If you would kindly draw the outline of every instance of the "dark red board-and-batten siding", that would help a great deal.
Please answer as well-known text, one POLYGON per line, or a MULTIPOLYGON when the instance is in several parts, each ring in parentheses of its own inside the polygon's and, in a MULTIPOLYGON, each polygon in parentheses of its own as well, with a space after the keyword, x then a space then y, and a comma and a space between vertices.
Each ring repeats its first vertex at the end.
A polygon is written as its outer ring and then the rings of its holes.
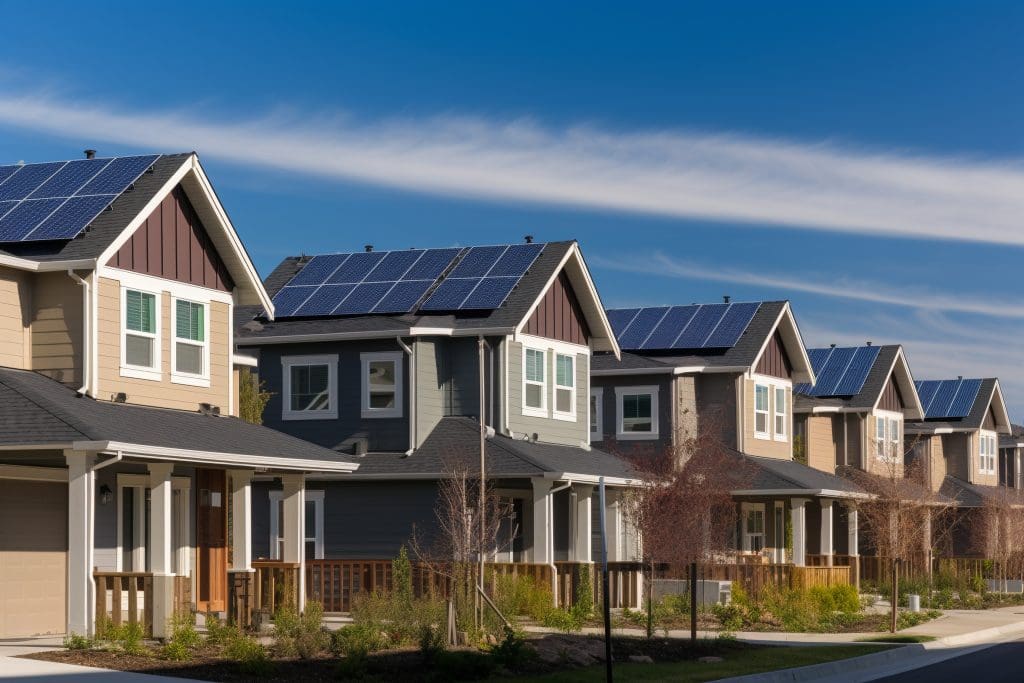
POLYGON ((523 332, 532 335, 582 345, 589 344, 590 332, 578 300, 566 275, 562 271, 545 293, 534 312, 527 322, 523 332))
POLYGON ((226 267, 219 256, 199 218, 180 185, 167 196, 108 263, 113 267, 222 291, 232 291, 234 284, 226 267))
POLYGON ((785 379, 791 379, 792 367, 785 350, 780 334, 776 331, 771 338, 755 369, 758 374, 785 379))
POLYGON ((879 409, 895 412, 902 412, 905 406, 901 393, 892 375, 890 375, 879 402, 879 409))

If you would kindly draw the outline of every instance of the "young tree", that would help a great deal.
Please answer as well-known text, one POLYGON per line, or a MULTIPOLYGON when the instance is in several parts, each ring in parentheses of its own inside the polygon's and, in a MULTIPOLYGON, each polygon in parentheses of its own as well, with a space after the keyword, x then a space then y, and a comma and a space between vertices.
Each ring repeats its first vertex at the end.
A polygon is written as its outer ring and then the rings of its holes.
POLYGON ((969 511, 971 522, 969 526, 974 550, 995 563, 995 574, 993 578, 999 581, 999 592, 1007 592, 1007 580, 1011 578, 1024 578, 1024 496, 1019 491, 1001 487, 994 487, 984 498, 983 506, 969 511))
POLYGON ((266 405, 273 393, 263 390, 264 383, 260 381, 255 373, 249 370, 242 370, 239 374, 239 417, 243 420, 252 424, 261 425, 263 421, 263 413, 266 405))

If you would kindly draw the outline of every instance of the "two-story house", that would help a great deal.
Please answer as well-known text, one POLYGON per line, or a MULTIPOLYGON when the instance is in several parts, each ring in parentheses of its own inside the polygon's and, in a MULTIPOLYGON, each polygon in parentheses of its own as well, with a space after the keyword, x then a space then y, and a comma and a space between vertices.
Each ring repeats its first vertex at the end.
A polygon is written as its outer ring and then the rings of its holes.
MULTIPOLYGON (((591 562, 596 552, 597 485, 602 476, 606 484, 612 561, 631 559, 636 545, 625 529, 619 494, 635 482, 625 462, 590 446, 590 364, 594 350, 618 356, 618 347, 577 242, 528 243, 507 245, 346 253, 286 258, 265 281, 276 307, 275 320, 267 320, 258 306, 239 309, 236 344, 258 358, 260 379, 273 395, 264 412, 264 424, 355 458, 360 467, 355 473, 326 475, 310 483, 308 499, 316 501, 310 547, 310 560, 391 559, 414 533, 427 544, 437 525, 438 482, 460 468, 477 477, 483 447, 486 478, 511 505, 493 560, 554 566, 555 561, 591 562)), ((278 486, 269 482, 258 491, 253 522, 257 556, 279 557, 278 486)), ((329 596, 319 596, 329 605, 338 604, 329 596)))
POLYGON ((1008 436, 1003 436, 1000 440, 999 485, 1009 488, 1020 490, 1024 490, 1024 439, 1012 434, 1008 436))
POLYGON ((905 432, 908 439, 914 439, 913 455, 923 460, 929 485, 955 501, 959 510, 959 522, 948 539, 949 551, 956 556, 984 554, 984 539, 979 537, 978 525, 971 522, 975 510, 983 509, 987 498, 1004 496, 1000 486, 998 462, 1000 437, 1012 435, 1012 427, 998 380, 994 378, 968 379, 958 376, 956 379, 916 381, 916 386, 924 412, 924 420, 906 423, 905 432))
POLYGON ((45 633, 92 634, 97 617, 142 621, 159 636, 175 610, 225 611, 230 571, 241 585, 252 581, 249 511, 255 471, 284 480, 285 558, 301 560, 305 522, 304 475, 308 470, 346 472, 357 467, 351 457, 236 419, 240 376, 253 362, 234 353, 232 318, 236 305, 274 307, 195 154, 99 158, 90 153, 84 160, 0 166, 0 638, 45 633))
POLYGON ((639 457, 674 454, 697 435, 717 434, 721 446, 744 457, 751 481, 733 493, 741 509, 736 541, 737 551, 780 563, 808 564, 810 555, 821 555, 827 564, 836 552, 856 554, 856 511, 833 503, 854 500, 864 493, 850 481, 794 461, 793 384, 814 383, 816 376, 788 301, 734 302, 720 303, 607 311, 622 350, 621 359, 607 353, 594 356, 591 390, 592 442, 612 451, 639 457))

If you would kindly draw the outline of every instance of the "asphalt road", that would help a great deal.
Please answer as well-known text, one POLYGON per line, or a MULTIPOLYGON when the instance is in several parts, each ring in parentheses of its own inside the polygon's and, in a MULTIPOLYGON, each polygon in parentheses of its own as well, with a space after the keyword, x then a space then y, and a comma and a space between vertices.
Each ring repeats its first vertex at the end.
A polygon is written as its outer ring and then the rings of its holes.
POLYGON ((1001 644, 976 652, 902 674, 878 680, 887 683, 962 683, 976 678, 986 683, 1021 683, 1024 679, 1024 640, 1001 644))

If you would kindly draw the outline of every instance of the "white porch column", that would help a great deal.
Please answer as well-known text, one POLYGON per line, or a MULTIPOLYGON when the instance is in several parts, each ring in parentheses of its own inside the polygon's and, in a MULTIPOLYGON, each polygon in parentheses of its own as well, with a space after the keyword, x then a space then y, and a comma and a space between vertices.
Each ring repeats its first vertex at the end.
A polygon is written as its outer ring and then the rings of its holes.
POLYGON ((282 484, 283 518, 281 522, 282 536, 284 545, 282 561, 299 564, 297 582, 297 609, 300 613, 304 610, 305 597, 304 577, 305 573, 305 494, 304 473, 292 473, 281 476, 282 484))
POLYGON ((232 527, 231 531, 232 553, 232 560, 231 567, 232 571, 252 571, 252 480, 255 473, 251 470, 233 470, 228 473, 231 481, 232 509, 232 527))
POLYGON ((806 499, 794 498, 791 502, 791 514, 793 541, 793 554, 792 561, 795 566, 806 566, 806 540, 807 536, 806 527, 806 499))
POLYGON ((575 530, 574 561, 588 563, 592 561, 592 506, 594 486, 578 485, 573 488, 576 496, 574 532, 575 530))
POLYGON ((153 463, 148 466, 150 478, 150 566, 153 576, 153 636, 159 638, 167 636, 168 621, 173 617, 174 607, 174 571, 172 537, 172 477, 173 463, 153 463))
POLYGON ((608 562, 615 562, 624 561, 622 549, 625 545, 622 538, 623 526, 621 522, 620 505, 616 495, 606 488, 605 509, 605 530, 608 562))
POLYGON ((831 499, 819 499, 821 510, 820 537, 820 553, 824 556, 825 560, 826 566, 833 566, 834 545, 833 532, 834 528, 833 507, 834 501, 831 499))
POLYGON ((91 470, 95 456, 89 453, 68 450, 64 452, 69 472, 68 501, 67 614, 68 618, 67 629, 68 634, 93 635, 95 626, 95 585, 92 575, 94 538, 95 490, 95 475, 91 470))
POLYGON ((551 564, 554 558, 553 537, 553 505, 551 491, 551 481, 535 477, 532 481, 533 489, 533 529, 532 560, 534 564, 551 564))
POLYGON ((854 584, 859 592, 860 586, 859 534, 858 509, 852 504, 847 507, 848 537, 848 554, 850 558, 851 571, 854 584))

